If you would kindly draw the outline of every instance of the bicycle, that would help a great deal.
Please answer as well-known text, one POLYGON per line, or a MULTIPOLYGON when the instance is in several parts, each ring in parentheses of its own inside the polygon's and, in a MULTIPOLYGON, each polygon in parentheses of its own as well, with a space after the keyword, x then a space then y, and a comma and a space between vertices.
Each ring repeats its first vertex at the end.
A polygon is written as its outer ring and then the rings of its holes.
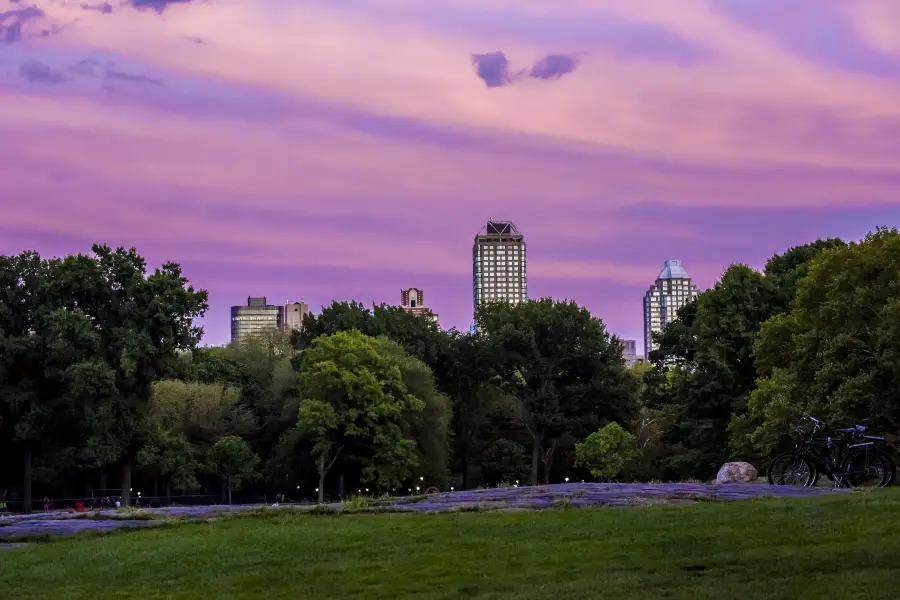
POLYGON ((819 430, 825 430, 825 424, 811 415, 803 415, 800 425, 796 426, 798 440, 794 450, 777 455, 771 462, 768 471, 769 484, 815 487, 822 472, 834 483, 834 487, 846 488, 857 487, 887 487, 893 484, 896 476, 896 465, 893 459, 878 446, 885 442, 884 437, 867 435, 867 428, 858 424, 851 428, 837 429, 830 433, 819 434, 819 430), (803 431, 802 422, 811 423, 811 431, 803 431))

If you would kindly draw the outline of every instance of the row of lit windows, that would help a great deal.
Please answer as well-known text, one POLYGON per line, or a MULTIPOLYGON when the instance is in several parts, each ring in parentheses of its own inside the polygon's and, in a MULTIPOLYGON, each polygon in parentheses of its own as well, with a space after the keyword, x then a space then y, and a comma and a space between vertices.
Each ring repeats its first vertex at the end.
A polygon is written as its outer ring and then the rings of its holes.
POLYGON ((278 315, 273 315, 241 315, 232 317, 232 321, 251 322, 270 322, 274 321, 276 322, 279 320, 278 315))

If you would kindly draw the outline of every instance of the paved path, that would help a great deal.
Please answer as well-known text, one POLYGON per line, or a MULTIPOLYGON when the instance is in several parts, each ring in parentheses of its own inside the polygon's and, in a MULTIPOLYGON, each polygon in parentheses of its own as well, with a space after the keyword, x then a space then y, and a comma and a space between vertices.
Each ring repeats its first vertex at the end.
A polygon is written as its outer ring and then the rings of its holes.
MULTIPOLYGON (((374 503, 383 509, 414 512, 442 512, 468 507, 520 510, 545 509, 563 506, 579 507, 594 506, 634 506, 658 503, 682 503, 696 501, 722 501, 769 497, 805 498, 833 492, 823 490, 760 484, 709 485, 705 484, 622 484, 569 483, 545 486, 483 489, 442 493, 430 496, 379 500, 374 503)), ((223 513, 264 508, 274 510, 309 510, 310 506, 270 506, 258 505, 218 505, 145 509, 140 519, 127 519, 128 514, 110 510, 79 514, 55 512, 13 516, 0 522, 0 541, 39 535, 66 535, 86 531, 106 531, 122 528, 139 528, 165 524, 170 517, 201 519, 223 513)), ((340 504, 332 504, 332 508, 340 508, 340 504)))

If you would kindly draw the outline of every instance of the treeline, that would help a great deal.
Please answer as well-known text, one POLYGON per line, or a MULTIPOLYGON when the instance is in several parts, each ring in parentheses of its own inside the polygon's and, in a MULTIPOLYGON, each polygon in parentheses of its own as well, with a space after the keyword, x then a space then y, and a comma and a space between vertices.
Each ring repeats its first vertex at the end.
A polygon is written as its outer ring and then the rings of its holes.
POLYGON ((651 423, 655 434, 652 476, 672 478, 709 478, 724 461, 734 457, 761 465, 785 442, 789 428, 805 411, 836 425, 866 424, 883 433, 897 449, 900 431, 900 294, 900 235, 896 229, 879 228, 857 244, 830 239, 796 247, 769 260, 762 274, 744 265, 732 265, 714 286, 678 312, 678 317, 658 339, 660 347, 652 356, 653 366, 644 376, 641 397, 645 423, 651 423))
POLYGON ((805 410, 837 422, 865 422, 888 434, 897 433, 900 410, 893 397, 900 353, 897 288, 900 284, 900 234, 880 229, 857 245, 824 239, 774 256, 761 273, 741 264, 730 267, 715 286, 683 309, 660 338, 650 364, 627 370, 622 361, 622 345, 599 320, 574 303, 543 299, 516 305, 488 304, 477 314, 478 333, 447 332, 396 307, 337 302, 308 317, 301 332, 273 331, 224 348, 198 348, 202 332, 194 323, 206 311, 207 293, 192 289, 175 263, 148 274, 143 259, 132 250, 94 247, 93 254, 46 260, 33 253, 0 257, 0 487, 31 506, 35 497, 90 497, 91 490, 119 488, 125 503, 134 487, 147 498, 209 493, 228 500, 235 489, 245 498, 323 499, 358 493, 414 493, 426 490, 593 478, 628 480, 709 478, 731 457, 759 463, 785 439, 788 423, 805 410))

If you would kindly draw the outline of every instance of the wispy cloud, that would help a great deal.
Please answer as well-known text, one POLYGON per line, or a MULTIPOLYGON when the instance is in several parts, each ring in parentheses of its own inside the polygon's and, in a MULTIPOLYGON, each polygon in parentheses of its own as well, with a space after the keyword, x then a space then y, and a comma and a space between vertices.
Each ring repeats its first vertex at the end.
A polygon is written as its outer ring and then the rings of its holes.
POLYGON ((35 83, 57 85, 66 82, 69 78, 61 72, 55 71, 45 64, 37 61, 29 61, 22 64, 19 69, 20 75, 27 80, 35 83))
POLYGON ((640 297, 666 257, 682 258, 701 283, 709 283, 730 260, 757 261, 818 231, 851 236, 865 228, 864 221, 894 218, 900 194, 900 83, 876 61, 899 54, 889 2, 823 0, 822 16, 810 9, 794 21, 773 11, 739 18, 706 1, 534 0, 432 0, 425 9, 421 0, 231 0, 135 3, 130 0, 0 0, 0 42, 4 42, 0 70, 0 181, 18 206, 2 223, 0 253, 34 245, 56 251, 82 250, 90 240, 135 244, 150 257, 181 260, 194 280, 212 291, 214 306, 208 330, 227 336, 227 302, 257 292, 285 297, 309 294, 312 304, 342 297, 393 302, 399 286, 425 285, 445 324, 464 325, 471 314, 470 240, 489 215, 508 215, 529 237, 530 292, 572 296, 606 319, 615 333, 641 332, 640 297), (854 48, 853 64, 838 64, 835 49, 854 48), (831 51, 807 34, 826 27, 831 51), (882 58, 855 51, 866 45, 882 58), (792 30, 805 40, 788 43, 792 30))

